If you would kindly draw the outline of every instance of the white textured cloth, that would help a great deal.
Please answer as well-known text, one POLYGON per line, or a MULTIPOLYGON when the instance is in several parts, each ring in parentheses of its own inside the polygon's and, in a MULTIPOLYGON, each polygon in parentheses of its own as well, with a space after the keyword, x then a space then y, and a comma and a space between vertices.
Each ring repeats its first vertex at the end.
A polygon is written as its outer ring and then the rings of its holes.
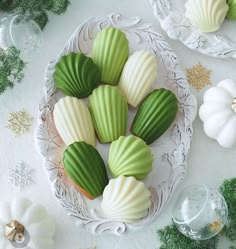
MULTIPOLYGON (((49 24, 43 33, 44 43, 40 50, 28 65, 25 79, 12 90, 9 90, 0 96, 0 201, 9 200, 17 196, 25 196, 42 204, 48 209, 49 213, 55 218, 57 226, 56 231, 56 249, 62 249, 66 248, 70 249, 89 248, 96 245, 98 249, 151 249, 158 248, 158 243, 156 230, 161 227, 170 223, 171 207, 171 201, 163 213, 159 216, 157 220, 142 230, 119 237, 112 235, 108 235, 94 236, 76 227, 72 221, 66 214, 53 197, 47 177, 43 168, 43 162, 41 157, 37 152, 34 145, 34 130, 37 123, 37 118, 39 103, 41 97, 43 93, 44 79, 44 70, 48 62, 56 57, 58 53, 78 25, 85 20, 94 16, 102 17, 112 12, 119 12, 128 17, 137 16, 143 17, 144 21, 152 23, 163 33, 153 15, 149 0, 142 0, 138 1, 130 0, 102 0, 98 1, 92 0, 81 1, 77 0, 71 0, 71 4, 65 14, 60 16, 51 15, 49 24), (23 161, 34 169, 34 183, 21 192, 20 192, 7 182, 7 169, 15 166, 19 161, 23 161), (19 136, 15 138, 5 127, 9 112, 20 111, 24 107, 34 118, 33 126, 30 133, 19 136)), ((182 186, 194 183, 206 183, 216 187, 226 178, 236 176, 236 169, 235 164, 236 158, 236 154, 234 150, 227 150, 222 148, 214 141, 210 139, 204 134, 202 123, 198 116, 194 123, 194 134, 191 152, 189 156, 188 174, 182 186)), ((236 60, 223 60, 211 58, 191 51, 178 42, 167 39, 170 44, 178 55, 183 68, 188 68, 200 62, 206 67, 212 70, 212 81, 214 86, 223 78, 231 78, 236 79, 236 73, 235 68, 236 60)), ((205 89, 198 93, 195 89, 191 88, 197 98, 200 106, 202 102, 202 96, 205 89)), ((223 244, 220 248, 227 248, 223 244)))

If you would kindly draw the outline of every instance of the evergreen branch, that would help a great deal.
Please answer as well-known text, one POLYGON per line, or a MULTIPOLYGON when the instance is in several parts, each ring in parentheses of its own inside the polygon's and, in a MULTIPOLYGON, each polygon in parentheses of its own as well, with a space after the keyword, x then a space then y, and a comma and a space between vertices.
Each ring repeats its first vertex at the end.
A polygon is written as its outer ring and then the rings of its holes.
POLYGON ((189 238, 180 233, 174 225, 170 225, 172 226, 167 226, 163 229, 158 231, 158 234, 161 242, 161 246, 160 249, 215 249, 218 242, 218 237, 215 237, 211 238, 213 239, 200 241, 201 240, 192 240, 189 238))
POLYGON ((0 51, 0 94, 2 94, 8 87, 12 88, 14 86, 14 82, 20 83, 22 80, 24 76, 23 70, 24 70, 26 65, 24 61, 20 58, 20 51, 14 47, 10 47, 9 49, 0 51))
POLYGON ((0 10, 7 11, 7 12, 15 8, 16 7, 14 3, 14 0, 0 0, 0 10))
POLYGON ((59 15, 65 12, 69 4, 69 1, 67 0, 51 0, 53 3, 51 9, 48 9, 53 13, 59 15))
POLYGON ((30 17, 35 21, 37 22, 41 29, 45 29, 44 28, 48 22, 48 17, 47 12, 51 12, 55 14, 59 15, 65 12, 66 11, 69 4, 69 0, 0 0, 0 9, 9 13, 14 12, 20 14, 25 14, 30 17))
POLYGON ((42 28, 44 28, 48 22, 49 21, 48 16, 46 12, 47 11, 35 11, 31 13, 31 18, 42 28))
POLYGON ((229 228, 227 228, 226 232, 226 236, 229 240, 234 241, 236 240, 236 178, 232 178, 234 179, 226 180, 225 180, 220 188, 220 190, 225 198, 228 208, 230 220, 229 228))

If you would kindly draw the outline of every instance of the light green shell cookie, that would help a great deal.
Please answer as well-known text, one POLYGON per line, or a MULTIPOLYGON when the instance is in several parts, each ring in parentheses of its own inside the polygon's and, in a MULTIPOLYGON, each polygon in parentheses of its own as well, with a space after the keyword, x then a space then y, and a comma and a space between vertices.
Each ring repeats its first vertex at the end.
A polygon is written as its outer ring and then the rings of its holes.
POLYGON ((113 177, 117 177, 122 175, 125 176, 134 176, 137 180, 141 180, 146 177, 146 176, 152 169, 153 157, 150 149, 143 140, 137 137, 131 135, 127 137, 122 136, 116 141, 112 142, 109 153, 108 165, 110 170, 113 177))
POLYGON ((89 108, 92 118, 93 122, 98 138, 101 143, 106 143, 111 142, 119 138, 120 136, 125 135, 127 126, 127 122, 128 108, 127 102, 124 96, 118 88, 114 86, 107 85, 103 85, 95 89, 92 94, 89 98, 89 108))
POLYGON ((227 3, 229 7, 229 9, 227 13, 227 18, 234 20, 236 20, 236 0, 227 0, 227 3))
POLYGON ((98 33, 97 37, 95 38, 92 50, 92 57, 94 62, 98 65, 101 72, 101 81, 108 84, 113 85, 118 84, 119 79, 121 75, 122 70, 126 61, 128 57, 129 53, 128 41, 124 33, 118 29, 111 27, 105 29, 98 33))

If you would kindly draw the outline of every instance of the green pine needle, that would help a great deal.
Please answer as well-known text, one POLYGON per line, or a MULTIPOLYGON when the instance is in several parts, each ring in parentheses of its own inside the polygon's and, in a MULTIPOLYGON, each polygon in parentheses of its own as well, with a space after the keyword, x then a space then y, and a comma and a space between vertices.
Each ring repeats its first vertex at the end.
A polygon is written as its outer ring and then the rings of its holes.
POLYGON ((160 249, 215 249, 218 241, 218 237, 215 237, 209 240, 200 241, 198 240, 192 240, 181 234, 174 225, 170 225, 172 226, 168 226, 163 229, 158 231, 158 234, 161 242, 161 246, 160 249))
POLYGON ((232 178, 234 179, 226 180, 224 181, 220 188, 221 191, 223 195, 224 196, 228 206, 230 221, 229 227, 226 231, 226 236, 229 240, 233 241, 236 240, 236 178, 232 178))
POLYGON ((23 70, 24 70, 26 65, 22 59, 20 57, 20 51, 14 47, 10 47, 9 49, 0 51, 0 94, 2 94, 7 88, 11 88, 14 86, 15 82, 20 83, 22 80, 24 76, 23 70))
POLYGON ((0 0, 0 10, 2 10, 8 12, 14 12, 20 14, 25 14, 30 17, 38 23, 41 29, 45 29, 44 28, 48 22, 48 17, 47 12, 51 12, 58 15, 63 13, 66 11, 69 4, 69 0, 0 0))
POLYGON ((69 4, 69 1, 67 0, 50 0, 53 2, 51 10, 52 12, 59 15, 65 12, 69 4))
POLYGON ((47 11, 35 11, 31 13, 31 16, 34 21, 42 28, 44 28, 48 22, 49 21, 48 16, 46 12, 47 11))
POLYGON ((4 11, 8 11, 14 9, 16 7, 14 3, 14 0, 0 0, 0 9, 4 11))

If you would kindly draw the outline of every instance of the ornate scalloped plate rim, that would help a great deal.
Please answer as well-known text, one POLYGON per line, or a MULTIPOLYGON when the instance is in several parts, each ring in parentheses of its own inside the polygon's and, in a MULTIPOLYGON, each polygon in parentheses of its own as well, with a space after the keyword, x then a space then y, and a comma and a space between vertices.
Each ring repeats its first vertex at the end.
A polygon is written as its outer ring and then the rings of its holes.
POLYGON ((170 0, 149 0, 153 9, 154 15, 159 22, 161 27, 167 34, 171 39, 180 41, 187 47, 203 54, 218 58, 232 58, 236 59, 236 41, 234 41, 227 36, 223 34, 216 34, 211 36, 198 30, 197 28, 193 27, 189 21, 184 15, 179 13, 172 8, 170 0))
POLYGON ((99 19, 93 18, 86 21, 78 27, 72 35, 59 55, 54 61, 50 62, 46 70, 45 77, 45 89, 44 96, 41 101, 39 111, 39 121, 35 136, 36 146, 39 152, 44 157, 44 167, 47 173, 52 186, 52 189, 59 203, 66 209, 67 213, 75 218, 77 223, 82 227, 91 232, 96 233, 110 232, 120 236, 128 230, 133 230, 141 227, 153 221, 159 214, 173 193, 178 184, 182 182, 186 174, 187 168, 186 162, 188 153, 190 149, 193 130, 192 123, 195 118, 197 111, 197 106, 196 99, 189 90, 187 80, 181 69, 177 58, 175 54, 168 44, 160 34, 154 31, 150 25, 142 23, 142 19, 138 17, 127 19, 118 14, 111 14, 103 19, 99 19), (87 42, 92 34, 88 31, 96 26, 100 29, 106 26, 106 25, 120 27, 128 32, 133 32, 139 42, 142 40, 146 43, 151 41, 153 53, 157 55, 160 52, 161 59, 167 68, 168 76, 168 81, 174 92, 179 95, 179 105, 183 118, 179 122, 175 124, 171 133, 171 139, 176 147, 173 151, 164 154, 163 159, 173 168, 173 174, 171 178, 157 186, 149 188, 152 198, 152 205, 146 217, 134 224, 128 224, 120 222, 115 222, 103 217, 94 209, 87 208, 85 197, 72 186, 68 188, 64 183, 60 171, 64 169, 60 160, 53 161, 50 156, 52 150, 58 149, 61 140, 58 134, 53 132, 50 125, 50 118, 52 119, 53 108, 56 101, 56 91, 52 75, 55 65, 61 56, 70 51, 76 51, 80 50, 84 52, 83 44, 80 40, 80 35, 83 34, 82 38, 87 42), (183 124, 183 128, 179 123, 183 124))

